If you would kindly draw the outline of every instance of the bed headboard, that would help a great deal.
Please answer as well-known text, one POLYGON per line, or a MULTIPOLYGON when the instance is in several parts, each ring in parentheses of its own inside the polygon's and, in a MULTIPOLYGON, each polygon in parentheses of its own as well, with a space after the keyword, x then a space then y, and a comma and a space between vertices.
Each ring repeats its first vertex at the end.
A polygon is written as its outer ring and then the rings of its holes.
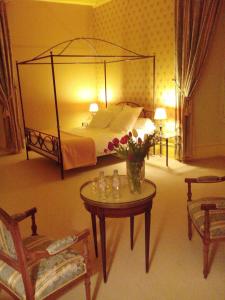
MULTIPOLYGON (((142 112, 141 113, 140 117, 147 118, 149 118, 153 120, 154 112, 150 110, 143 108, 142 112)), ((140 107, 141 105, 137 103, 129 101, 124 101, 116 103, 116 105, 127 105, 133 107, 140 107)))

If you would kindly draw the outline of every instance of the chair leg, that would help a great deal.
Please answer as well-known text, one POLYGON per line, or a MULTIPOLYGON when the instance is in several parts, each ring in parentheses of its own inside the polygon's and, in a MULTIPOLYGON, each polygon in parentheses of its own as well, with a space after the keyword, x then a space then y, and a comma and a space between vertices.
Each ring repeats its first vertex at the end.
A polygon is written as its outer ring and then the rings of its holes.
POLYGON ((191 219, 189 215, 189 212, 188 215, 188 237, 190 241, 192 238, 192 223, 191 219))
POLYGON ((88 275, 85 279, 85 288, 86 296, 86 300, 91 300, 91 296, 90 283, 90 278, 88 275))
POLYGON ((208 261, 209 247, 209 242, 207 241, 203 241, 203 257, 204 255, 203 264, 203 272, 204 278, 207 278, 209 271, 208 261))

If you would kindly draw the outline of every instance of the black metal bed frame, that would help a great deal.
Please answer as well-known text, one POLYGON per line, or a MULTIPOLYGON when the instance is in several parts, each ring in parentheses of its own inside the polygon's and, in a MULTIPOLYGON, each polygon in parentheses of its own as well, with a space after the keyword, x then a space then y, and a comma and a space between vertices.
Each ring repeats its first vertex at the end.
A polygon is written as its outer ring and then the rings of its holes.
POLYGON ((107 93, 107 64, 129 61, 148 59, 152 59, 153 89, 153 108, 155 101, 155 69, 156 60, 155 55, 142 55, 137 53, 111 42, 99 38, 83 37, 79 37, 59 43, 53 46, 32 59, 21 61, 20 62, 16 61, 16 66, 20 99, 24 129, 26 146, 26 151, 27 161, 29 157, 28 151, 34 151, 47 157, 56 160, 60 166, 61 178, 64 179, 63 157, 62 155, 61 146, 60 127, 56 85, 55 72, 54 66, 58 64, 102 64, 104 67, 104 79, 105 101, 106 109, 108 104, 107 93), (26 127, 24 110, 21 86, 19 65, 45 65, 51 65, 51 68, 53 88, 57 129, 57 137, 40 131, 26 127), (85 55, 75 54, 69 55, 63 54, 71 45, 74 41, 85 41, 89 43, 91 41, 102 42, 129 53, 126 55, 85 55), (69 58, 70 60, 79 58, 90 59, 90 61, 56 61, 60 58, 66 59, 69 58), (63 49, 57 54, 52 53, 58 46, 63 46, 63 49), (95 59, 100 59, 100 61, 92 61, 95 59))

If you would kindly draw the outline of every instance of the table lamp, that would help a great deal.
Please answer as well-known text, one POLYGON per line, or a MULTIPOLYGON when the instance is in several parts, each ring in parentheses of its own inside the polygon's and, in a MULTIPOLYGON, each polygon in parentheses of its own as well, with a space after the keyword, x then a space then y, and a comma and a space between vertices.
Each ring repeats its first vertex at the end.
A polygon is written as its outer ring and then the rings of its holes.
POLYGON ((91 103, 89 107, 89 112, 93 113, 91 114, 94 115, 99 109, 98 104, 96 103, 91 103))
POLYGON ((165 108, 164 108, 158 107, 160 108, 156 108, 155 112, 154 119, 159 121, 159 125, 160 135, 162 135, 162 121, 168 118, 167 117, 167 116, 165 108))

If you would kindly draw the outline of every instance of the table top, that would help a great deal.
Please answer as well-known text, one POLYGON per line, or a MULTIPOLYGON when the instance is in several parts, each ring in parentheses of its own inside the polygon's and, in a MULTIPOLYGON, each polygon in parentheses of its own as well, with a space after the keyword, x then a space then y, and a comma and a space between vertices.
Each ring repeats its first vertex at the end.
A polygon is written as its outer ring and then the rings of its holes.
MULTIPOLYGON (((152 200, 156 193, 156 187, 154 183, 146 179, 142 182, 142 193, 131 193, 128 184, 127 177, 124 175, 120 175, 120 186, 119 197, 113 197, 112 191, 106 192, 103 198, 99 192, 96 188, 94 179, 86 182, 81 186, 80 191, 81 198, 85 201, 84 202, 94 206, 110 208, 134 207, 142 204, 145 202, 152 200)), ((112 176, 106 176, 109 178, 112 176)))

